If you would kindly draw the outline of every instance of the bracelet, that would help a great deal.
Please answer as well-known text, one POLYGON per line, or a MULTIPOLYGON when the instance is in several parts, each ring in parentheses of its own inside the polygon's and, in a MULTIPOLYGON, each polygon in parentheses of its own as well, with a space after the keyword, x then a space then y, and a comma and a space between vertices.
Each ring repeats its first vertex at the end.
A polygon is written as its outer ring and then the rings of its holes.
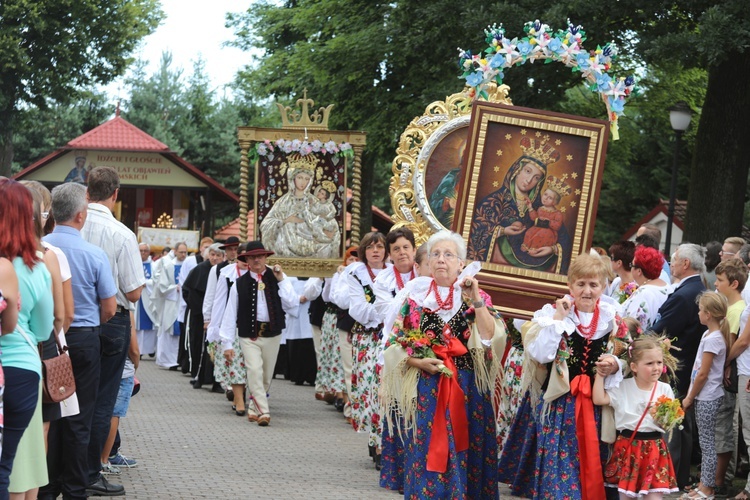
POLYGON ((503 236, 505 232, 505 228, 501 226, 500 227, 500 236, 503 236))
POLYGON ((475 309, 481 308, 486 306, 485 302, 484 301, 480 299, 481 300, 473 301, 472 300, 472 305, 474 308, 475 309))

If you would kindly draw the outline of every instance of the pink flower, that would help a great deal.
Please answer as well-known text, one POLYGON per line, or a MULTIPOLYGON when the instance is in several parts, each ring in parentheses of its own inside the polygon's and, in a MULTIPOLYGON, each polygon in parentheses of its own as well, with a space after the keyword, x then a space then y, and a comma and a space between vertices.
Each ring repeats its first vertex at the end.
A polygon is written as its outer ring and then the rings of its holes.
POLYGON ((412 348, 411 347, 407 347, 406 350, 407 355, 412 356, 413 356, 414 352, 412 348))
POLYGON ((435 337, 435 335, 433 331, 431 330, 427 330, 425 333, 426 336, 430 339, 434 339, 435 337))

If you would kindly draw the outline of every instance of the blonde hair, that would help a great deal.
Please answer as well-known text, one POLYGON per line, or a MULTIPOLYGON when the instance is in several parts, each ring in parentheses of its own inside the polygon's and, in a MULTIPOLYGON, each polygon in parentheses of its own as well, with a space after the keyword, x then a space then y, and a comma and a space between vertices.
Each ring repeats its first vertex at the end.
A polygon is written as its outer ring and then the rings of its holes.
POLYGON ((648 334, 642 335, 634 340, 629 346, 626 352, 626 359, 628 363, 628 370, 631 363, 636 363, 642 358, 645 351, 653 349, 660 349, 663 355, 663 363, 669 373, 673 376, 678 366, 678 360, 669 350, 674 349, 664 336, 657 336, 653 331, 648 334))
POLYGON ((727 348, 731 348, 733 341, 733 337, 731 333, 729 323, 726 317, 728 306, 727 298, 717 292, 706 291, 699 295, 698 300, 699 306, 714 319, 719 322, 721 334, 725 341, 727 348))
POLYGON ((602 287, 606 286, 607 279, 611 271, 611 266, 610 262, 606 261, 598 254, 594 255, 587 253, 583 253, 575 258, 568 271, 568 285, 572 284, 580 278, 595 277, 600 281, 602 287))

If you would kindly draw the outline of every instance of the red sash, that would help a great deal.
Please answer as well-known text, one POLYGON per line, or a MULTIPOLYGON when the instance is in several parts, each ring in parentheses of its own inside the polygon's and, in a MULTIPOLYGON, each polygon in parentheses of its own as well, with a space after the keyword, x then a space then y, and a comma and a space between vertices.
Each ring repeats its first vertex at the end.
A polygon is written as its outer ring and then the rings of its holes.
POLYGON ((469 445, 468 422, 465 406, 464 394, 457 380, 458 371, 452 357, 462 355, 468 352, 465 346, 456 338, 451 338, 447 346, 433 346, 434 352, 453 373, 452 377, 441 375, 438 387, 438 397, 433 422, 431 440, 428 448, 427 465, 427 470, 431 472, 446 473, 449 455, 449 445, 446 410, 450 413, 456 451, 459 452, 467 450, 469 445))
POLYGON ((599 447, 599 438, 596 426, 593 404, 591 397, 592 391, 589 375, 583 374, 575 377, 571 383, 571 395, 576 396, 575 407, 576 430, 579 452, 581 491, 583 500, 597 500, 605 497, 601 458, 599 447))

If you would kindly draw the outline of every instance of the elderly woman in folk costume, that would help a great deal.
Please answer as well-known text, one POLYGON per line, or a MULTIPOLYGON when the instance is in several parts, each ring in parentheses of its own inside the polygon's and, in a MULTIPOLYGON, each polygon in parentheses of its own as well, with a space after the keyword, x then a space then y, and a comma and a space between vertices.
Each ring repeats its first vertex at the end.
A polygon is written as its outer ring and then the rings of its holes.
POLYGON ((492 404, 492 394, 505 341, 504 322, 492 306, 488 295, 479 289, 475 276, 481 265, 473 262, 461 275, 467 247, 459 234, 441 230, 427 241, 427 254, 432 277, 420 277, 408 283, 396 298, 402 305, 394 323, 386 351, 382 381, 385 412, 392 428, 401 425, 398 418, 393 418, 392 409, 398 407, 403 417, 402 435, 405 448, 405 498, 497 498, 497 443, 495 437, 495 416, 492 404))
POLYGON ((581 254, 571 265, 568 276, 570 294, 536 312, 532 320, 525 324, 522 330, 526 357, 523 372, 524 388, 528 388, 520 409, 511 427, 499 464, 499 481, 510 484, 512 493, 529 498, 565 498, 591 500, 605 498, 602 464, 606 459, 607 444, 615 441, 612 409, 595 406, 590 397, 597 365, 604 367, 610 375, 605 383, 606 388, 618 384, 622 377, 617 358, 609 354, 630 338, 619 317, 619 304, 603 294, 609 265, 597 255, 581 254))

